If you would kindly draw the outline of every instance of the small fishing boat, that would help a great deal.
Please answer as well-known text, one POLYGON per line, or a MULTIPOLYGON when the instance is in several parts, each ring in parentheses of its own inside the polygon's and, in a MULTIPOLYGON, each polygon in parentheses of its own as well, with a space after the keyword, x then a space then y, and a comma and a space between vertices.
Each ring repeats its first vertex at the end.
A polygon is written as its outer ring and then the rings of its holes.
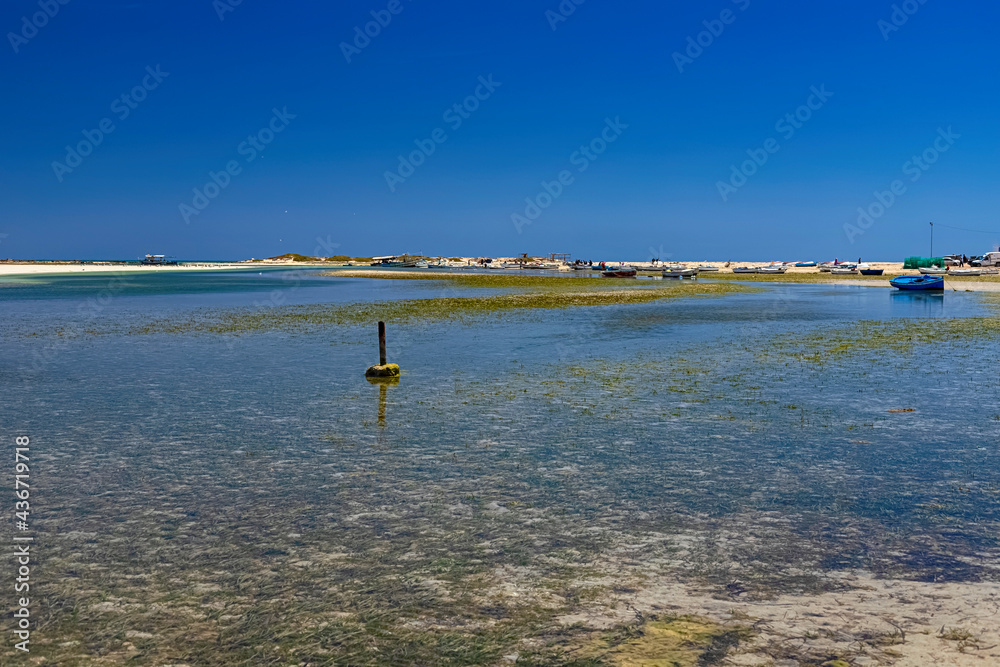
POLYGON ((782 274, 786 273, 787 267, 780 265, 772 265, 770 266, 760 267, 757 271, 757 273, 764 274, 782 274))
POLYGON ((386 268, 415 268, 419 260, 404 255, 402 256, 396 256, 374 257, 371 266, 386 268))
POLYGON ((705 264, 701 264, 697 267, 700 272, 717 272, 720 270, 718 266, 716 266, 705 264))
POLYGON ((860 272, 856 267, 850 266, 841 266, 843 267, 832 268, 830 272, 833 275, 856 275, 860 272))
POLYGON ((733 273, 746 274, 755 274, 759 271, 758 267, 753 267, 741 266, 739 267, 734 267, 732 270, 733 273))
POLYGON ((146 254, 144 258, 140 258, 143 265, 151 265, 160 266, 177 265, 178 261, 168 260, 165 255, 158 255, 146 254))
POLYGON ((890 284, 894 287, 901 290, 944 290, 944 278, 939 276, 930 276, 922 275, 920 276, 900 276, 890 280, 890 284))
POLYGON ((830 272, 834 269, 841 268, 845 268, 849 266, 854 266, 856 265, 849 262, 841 262, 838 260, 832 260, 834 261, 829 261, 818 264, 818 268, 820 272, 830 272))
POLYGON ((663 278, 683 278, 687 277, 692 278, 697 276, 700 270, 696 268, 687 268, 686 266, 670 266, 663 269, 661 274, 663 278))
POLYGON ((818 266, 816 261, 801 262, 795 262, 794 266, 799 268, 808 267, 814 267, 818 266))
POLYGON ((603 271, 601 275, 606 278, 636 278, 637 274, 637 270, 635 268, 628 266, 622 266, 617 268, 603 271))
POLYGON ((879 276, 883 275, 884 269, 875 269, 870 267, 866 265, 860 265, 859 268, 861 275, 879 276))
POLYGON ((947 268, 943 268, 936 266, 926 267, 917 268, 919 272, 924 275, 945 275, 949 272, 947 268))
POLYGON ((949 271, 949 275, 956 276, 979 276, 983 275, 983 269, 957 269, 949 271))

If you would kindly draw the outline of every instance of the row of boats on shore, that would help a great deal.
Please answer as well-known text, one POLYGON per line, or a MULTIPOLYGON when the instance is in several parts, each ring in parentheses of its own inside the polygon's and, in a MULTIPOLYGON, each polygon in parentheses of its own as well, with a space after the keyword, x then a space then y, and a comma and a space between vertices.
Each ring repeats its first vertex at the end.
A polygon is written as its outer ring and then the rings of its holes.
MULTIPOLYGON (((919 276, 899 276, 890 280, 890 285, 900 290, 913 291, 944 291, 944 276, 921 275, 919 276)), ((682 266, 669 266, 661 270, 662 278, 695 278, 703 269, 702 267, 690 268, 682 266)), ((608 278, 636 278, 638 271, 635 267, 621 266, 603 271, 602 276, 608 278)), ((718 271, 718 267, 705 267, 710 271, 718 271)), ((785 270, 774 270, 767 273, 784 273, 785 270)), ((867 275, 883 275, 880 268, 876 273, 872 273, 867 275)), ((855 267, 853 274, 859 270, 855 267)), ((737 274, 742 272, 734 269, 737 274)), ((838 272, 835 268, 831 273, 838 272)), ((741 271, 745 273, 749 271, 741 271)))
MULTIPOLYGON (((663 278, 694 278, 703 272, 718 272, 720 267, 709 265, 703 265, 696 267, 688 267, 684 265, 669 265, 664 267, 655 269, 643 269, 644 272, 659 272, 663 278)), ((612 268, 600 267, 602 277, 610 278, 635 278, 640 270, 631 266, 624 265, 612 268)))
MULTIPOLYGON (((604 263, 532 260, 525 258, 515 262, 496 262, 484 259, 476 263, 441 259, 430 261, 423 259, 414 260, 404 256, 375 258, 371 265, 391 268, 424 268, 553 271, 594 271, 606 278, 636 278, 640 272, 646 275, 659 273, 665 279, 696 278, 699 274, 720 272, 722 268, 716 264, 704 263, 694 266, 679 264, 639 267, 623 263, 617 266, 604 263)), ((724 266, 735 274, 783 275, 791 268, 814 268, 822 273, 828 272, 833 275, 851 275, 882 276, 885 270, 865 263, 835 260, 827 262, 804 261, 790 262, 772 262, 766 265, 724 266)), ((980 267, 964 268, 931 266, 919 268, 920 276, 900 276, 892 279, 889 284, 900 289, 913 290, 943 290, 944 276, 977 276, 1000 273, 996 267, 980 267)))
MULTIPOLYGON (((775 262, 767 265, 757 266, 737 266, 730 268, 733 274, 753 274, 776 275, 784 274, 792 267, 817 267, 820 272, 828 272, 839 275, 882 275, 884 270, 874 268, 866 264, 856 264, 835 261, 821 264, 814 262, 775 262)), ((664 278, 679 278, 696 277, 699 273, 708 272, 720 272, 720 267, 708 264, 703 264, 696 267, 689 267, 685 265, 670 265, 656 270, 661 272, 664 278)), ((635 277, 640 269, 625 265, 604 270, 601 275, 612 278, 635 277)))
MULTIPOLYGON (((985 268, 957 269, 932 267, 927 269, 921 268, 919 276, 898 276, 890 279, 890 285, 900 290, 944 292, 944 275, 965 276, 977 276, 989 273, 996 274, 998 269, 985 268)), ((883 269, 876 269, 864 264, 857 264, 835 262, 831 264, 819 266, 821 272, 828 272, 835 275, 883 275, 883 269)), ((719 272, 719 267, 711 265, 703 265, 696 267, 689 267, 682 265, 671 265, 661 269, 662 278, 696 278, 700 272, 719 272)), ((788 270, 788 266, 776 263, 771 265, 759 267, 733 267, 732 272, 739 274, 783 274, 788 270)), ((639 270, 634 267, 623 265, 603 270, 602 276, 608 278, 636 278, 639 270)), ((798 267, 804 263, 795 263, 798 267)))

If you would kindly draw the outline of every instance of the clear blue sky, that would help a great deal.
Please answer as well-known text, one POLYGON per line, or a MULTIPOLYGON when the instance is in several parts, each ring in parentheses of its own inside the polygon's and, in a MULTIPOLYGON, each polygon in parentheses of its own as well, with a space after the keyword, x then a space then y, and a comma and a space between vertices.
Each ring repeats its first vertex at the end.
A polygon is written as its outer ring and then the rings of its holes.
POLYGON ((234 259, 288 252, 362 255, 395 253, 494 254, 570 252, 579 257, 646 259, 652 252, 680 259, 818 259, 853 256, 892 260, 929 252, 928 221, 935 221, 935 252, 981 253, 1000 241, 997 116, 1000 8, 994 3, 909 0, 913 15, 894 17, 892 2, 793 3, 762 0, 675 2, 586 0, 558 22, 559 1, 472 3, 449 0, 399 0, 392 15, 389 0, 268 3, 246 0, 231 8, 226 0, 41 1, 54 16, 36 15, 39 1, 9 0, 0 11, 3 104, 0 108, 0 258, 134 258, 149 251, 194 259, 234 259), (882 215, 852 232, 844 228, 896 181, 900 193, 882 215), (723 200, 719 184, 749 158, 748 150, 768 160, 723 200), (104 119, 115 128, 69 171, 66 146, 85 144, 104 119), (542 181, 559 194, 529 225, 512 223, 543 190, 542 181), (373 16, 392 20, 345 58, 344 48, 373 16), (429 138, 435 149, 411 174, 398 160, 429 138), (675 56, 707 29, 701 53, 678 66, 675 56), (615 138, 594 160, 574 152, 602 136, 615 138), (210 200, 197 199, 211 173, 229 184, 210 200), (797 129, 777 122, 812 101, 797 129), (450 109, 478 91, 463 119, 450 109), (906 164, 929 149, 935 164, 906 164), (241 143, 263 131, 262 151, 241 143), (833 95, 822 102, 809 91, 824 87, 833 95), (179 207, 208 203, 195 216, 179 207), (296 117, 272 120, 274 108, 296 117), (218 176, 232 160, 235 175, 218 176))

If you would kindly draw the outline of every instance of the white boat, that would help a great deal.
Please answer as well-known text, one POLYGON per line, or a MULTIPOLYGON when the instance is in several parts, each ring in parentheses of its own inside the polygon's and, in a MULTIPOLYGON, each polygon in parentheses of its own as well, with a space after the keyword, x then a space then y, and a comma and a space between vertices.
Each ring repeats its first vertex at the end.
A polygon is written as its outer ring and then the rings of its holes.
POLYGON ((760 267, 757 272, 761 274, 783 274, 787 271, 787 267, 780 265, 774 265, 770 266, 760 267))
POLYGON ((716 266, 705 264, 701 264, 697 267, 700 272, 717 272, 720 270, 718 266, 716 266))
POLYGON ((841 267, 833 268, 829 271, 833 275, 856 275, 860 272, 856 267, 850 266, 845 266, 841 267))
POLYGON ((958 269, 950 270, 947 274, 954 276, 980 276, 984 273, 983 269, 969 268, 971 269, 958 269))
POLYGON ((732 269, 732 273, 749 274, 754 274, 758 273, 759 269, 758 267, 752 267, 740 266, 732 269))
POLYGON ((689 268, 679 265, 675 266, 669 266, 663 269, 661 273, 662 277, 667 278, 673 278, 696 277, 700 270, 696 268, 689 268))
POLYGON ((932 267, 924 267, 917 269, 921 274, 928 275, 946 275, 949 271, 945 268, 934 266, 932 267))

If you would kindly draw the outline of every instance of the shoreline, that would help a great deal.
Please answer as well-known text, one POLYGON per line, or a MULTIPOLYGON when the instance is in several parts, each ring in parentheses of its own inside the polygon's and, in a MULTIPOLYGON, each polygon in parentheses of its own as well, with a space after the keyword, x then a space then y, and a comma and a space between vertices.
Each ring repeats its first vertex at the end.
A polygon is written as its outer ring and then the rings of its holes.
MULTIPOLYGON (((66 261, 9 261, 0 261, 0 279, 23 276, 59 275, 84 273, 101 274, 154 272, 228 271, 287 268, 370 271, 384 276, 395 272, 413 276, 414 269, 388 270, 379 268, 326 262, 266 261, 216 263, 196 262, 173 265, 149 265, 96 261, 89 263, 66 261)), ((800 284, 823 284, 891 288, 887 280, 896 275, 919 275, 919 271, 902 269, 901 262, 871 262, 871 267, 885 270, 885 275, 863 278, 852 276, 837 276, 819 272, 813 267, 792 267, 784 274, 734 274, 722 267, 726 262, 699 262, 704 265, 715 265, 723 269, 719 272, 702 274, 703 279, 737 280, 751 284, 795 285, 800 284)), ((1000 275, 988 276, 946 276, 946 291, 993 292, 1000 292, 1000 275)), ((566 277, 567 271, 530 271, 504 270, 489 272, 493 275, 528 275, 552 277, 566 277)), ((456 268, 452 269, 436 269, 430 274, 418 269, 420 274, 430 278, 437 274, 463 273, 469 269, 456 268)), ((641 271, 659 271, 661 267, 653 267, 650 262, 630 262, 641 271)), ((764 265, 764 262, 731 262, 731 266, 764 265)), ((677 262, 696 266, 697 262, 677 262)))

